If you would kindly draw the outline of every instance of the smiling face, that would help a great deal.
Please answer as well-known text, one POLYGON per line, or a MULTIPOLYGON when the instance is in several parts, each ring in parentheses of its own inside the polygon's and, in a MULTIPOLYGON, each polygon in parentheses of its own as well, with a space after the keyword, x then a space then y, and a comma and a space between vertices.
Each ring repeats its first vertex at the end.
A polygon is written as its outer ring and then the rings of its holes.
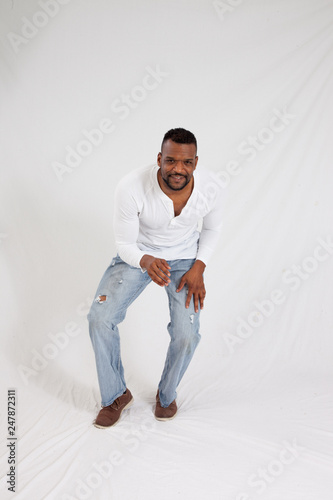
POLYGON ((157 163, 160 168, 161 179, 166 187, 174 191, 179 191, 185 188, 192 180, 194 171, 196 167, 198 159, 196 155, 196 148, 195 144, 180 144, 168 139, 163 145, 162 152, 158 154, 157 163))

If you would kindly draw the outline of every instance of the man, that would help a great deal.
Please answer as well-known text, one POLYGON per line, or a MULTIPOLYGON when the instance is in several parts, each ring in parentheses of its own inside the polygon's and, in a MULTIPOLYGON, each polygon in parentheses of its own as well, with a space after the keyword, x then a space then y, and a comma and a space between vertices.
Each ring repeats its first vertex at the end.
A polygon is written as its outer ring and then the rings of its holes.
POLYGON ((117 186, 115 197, 114 230, 118 254, 112 261, 102 278, 88 316, 90 334, 95 354, 98 377, 102 400, 102 407, 94 423, 97 428, 107 428, 117 423, 123 410, 132 404, 134 398, 126 385, 120 353, 120 342, 118 325, 125 317, 127 309, 151 281, 166 289, 170 311, 170 322, 167 327, 170 337, 170 342, 163 371, 156 396, 155 418, 164 421, 173 419, 177 413, 176 389, 188 366, 201 337, 199 333, 199 313, 203 307, 206 294, 203 275, 208 260, 217 242, 222 222, 222 187, 216 176, 206 171, 196 171, 198 161, 196 137, 190 132, 180 127, 169 131, 165 134, 157 161, 157 165, 138 169, 125 176, 117 186), (199 232, 200 221, 203 227, 199 232))

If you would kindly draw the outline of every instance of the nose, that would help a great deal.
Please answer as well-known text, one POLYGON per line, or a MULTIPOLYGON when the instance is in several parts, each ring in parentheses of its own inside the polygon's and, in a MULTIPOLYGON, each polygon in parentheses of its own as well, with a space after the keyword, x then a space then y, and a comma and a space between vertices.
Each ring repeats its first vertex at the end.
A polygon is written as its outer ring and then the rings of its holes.
POLYGON ((180 160, 176 160, 175 163, 173 170, 176 173, 181 174, 183 170, 184 164, 183 166, 183 162, 180 160))

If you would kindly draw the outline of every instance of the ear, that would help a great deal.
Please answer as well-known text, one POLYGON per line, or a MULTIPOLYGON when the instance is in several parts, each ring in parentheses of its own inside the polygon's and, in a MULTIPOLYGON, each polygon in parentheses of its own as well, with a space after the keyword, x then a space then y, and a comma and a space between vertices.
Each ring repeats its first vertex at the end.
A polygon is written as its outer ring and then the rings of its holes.
POLYGON ((162 153, 160 153, 162 152, 158 153, 157 160, 157 164, 160 168, 161 164, 162 153))
POLYGON ((195 159, 195 164, 194 169, 195 171, 198 161, 198 156, 196 156, 195 159))

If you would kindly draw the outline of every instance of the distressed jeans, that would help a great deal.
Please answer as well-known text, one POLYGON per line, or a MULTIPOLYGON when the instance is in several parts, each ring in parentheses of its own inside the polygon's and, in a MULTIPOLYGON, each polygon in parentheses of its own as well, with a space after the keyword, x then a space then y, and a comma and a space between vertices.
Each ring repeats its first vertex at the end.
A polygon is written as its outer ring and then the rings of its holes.
MULTIPOLYGON (((95 355, 98 378, 102 401, 102 406, 108 406, 126 390, 126 385, 120 351, 120 339, 118 325, 124 320, 127 310, 130 305, 152 281, 147 272, 142 272, 141 268, 132 267, 126 263, 117 255, 106 270, 98 287, 95 299, 88 314, 89 332, 95 355)), ((177 396, 176 389, 182 378, 190 362, 201 337, 199 333, 199 319, 200 311, 195 313, 192 297, 189 309, 185 308, 187 289, 186 285, 178 294, 176 290, 182 277, 192 266, 196 259, 181 259, 167 261, 171 268, 170 284, 164 287, 168 296, 170 316, 170 321, 167 326, 170 339, 163 372, 158 387, 161 406, 166 408, 177 396)))

